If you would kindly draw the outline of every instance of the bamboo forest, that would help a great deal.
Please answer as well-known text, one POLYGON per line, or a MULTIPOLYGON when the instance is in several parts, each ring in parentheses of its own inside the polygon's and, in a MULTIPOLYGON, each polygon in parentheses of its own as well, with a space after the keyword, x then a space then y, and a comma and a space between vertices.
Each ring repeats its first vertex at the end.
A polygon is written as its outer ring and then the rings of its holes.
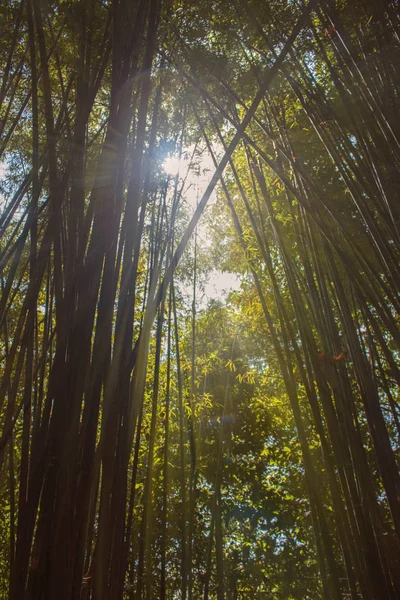
POLYGON ((0 0, 0 600, 400 600, 400 10, 395 0, 0 0))

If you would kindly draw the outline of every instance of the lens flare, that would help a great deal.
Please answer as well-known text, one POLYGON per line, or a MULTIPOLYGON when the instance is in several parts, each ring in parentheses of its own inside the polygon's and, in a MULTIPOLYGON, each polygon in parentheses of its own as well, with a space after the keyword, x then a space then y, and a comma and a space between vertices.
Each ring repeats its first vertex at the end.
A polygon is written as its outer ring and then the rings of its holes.
POLYGON ((178 175, 182 162, 178 157, 174 156, 169 156, 171 157, 167 157, 163 164, 163 169, 165 173, 171 176, 175 176, 178 175))

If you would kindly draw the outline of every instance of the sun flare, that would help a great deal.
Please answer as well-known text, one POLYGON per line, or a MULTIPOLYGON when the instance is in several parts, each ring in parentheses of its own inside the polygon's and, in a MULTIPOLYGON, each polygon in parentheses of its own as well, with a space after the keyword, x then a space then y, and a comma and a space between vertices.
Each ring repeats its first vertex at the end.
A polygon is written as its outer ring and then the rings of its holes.
POLYGON ((163 164, 163 169, 165 173, 171 176, 176 176, 179 172, 182 165, 182 162, 178 157, 174 156, 171 156, 167 157, 163 164))

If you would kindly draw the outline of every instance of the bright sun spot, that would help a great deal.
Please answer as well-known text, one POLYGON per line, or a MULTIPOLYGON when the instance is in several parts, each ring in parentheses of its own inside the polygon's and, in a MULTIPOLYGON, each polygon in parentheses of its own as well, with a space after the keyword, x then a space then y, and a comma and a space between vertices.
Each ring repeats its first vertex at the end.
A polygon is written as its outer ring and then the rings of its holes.
POLYGON ((165 173, 171 176, 176 176, 179 172, 180 169, 182 165, 182 162, 178 157, 174 156, 170 156, 164 161, 163 166, 165 173))

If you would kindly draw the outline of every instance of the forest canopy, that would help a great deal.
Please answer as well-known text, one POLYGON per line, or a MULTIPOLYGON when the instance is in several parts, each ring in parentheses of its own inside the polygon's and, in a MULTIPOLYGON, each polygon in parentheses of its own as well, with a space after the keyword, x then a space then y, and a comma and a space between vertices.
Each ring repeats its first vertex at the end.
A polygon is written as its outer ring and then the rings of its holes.
POLYGON ((93 0, 0 0, 0 598, 15 600, 320 600, 395 600, 400 598, 400 262, 399 211, 400 177, 400 24, 397 2, 388 0, 93 0), (219 291, 210 293, 210 276, 219 291))

